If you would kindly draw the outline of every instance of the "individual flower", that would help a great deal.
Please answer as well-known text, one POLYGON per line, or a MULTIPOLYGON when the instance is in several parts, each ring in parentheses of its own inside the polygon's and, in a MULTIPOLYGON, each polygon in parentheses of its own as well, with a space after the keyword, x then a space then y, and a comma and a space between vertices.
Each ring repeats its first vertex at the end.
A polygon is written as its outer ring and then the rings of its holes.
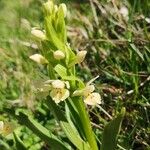
POLYGON ((51 82, 52 88, 51 92, 50 93, 51 98, 56 102, 54 103, 58 103, 62 101, 63 101, 69 97, 70 93, 68 89, 69 87, 68 88, 69 82, 65 82, 60 80, 55 80, 51 82))
POLYGON ((31 33, 36 39, 41 40, 45 40, 46 38, 46 36, 44 32, 38 29, 34 28, 31 30, 31 33))
POLYGON ((58 50, 53 53, 54 58, 58 60, 63 59, 65 58, 65 54, 60 50, 58 50))
POLYGON ((87 83, 85 87, 86 88, 80 89, 82 90, 77 90, 73 92, 73 96, 83 96, 84 98, 84 102, 89 105, 93 105, 94 106, 98 104, 101 104, 101 97, 99 93, 95 92, 94 93, 95 87, 95 86, 91 84, 92 82, 98 78, 98 76, 95 78, 94 78, 87 83))
POLYGON ((48 62, 48 60, 41 55, 39 54, 33 54, 35 55, 30 55, 32 56, 28 57, 39 64, 47 64, 48 62))
POLYGON ((0 134, 4 134, 2 135, 6 136, 13 132, 15 128, 14 124, 10 122, 6 122, 0 121, 0 134))
POLYGON ((77 61, 76 59, 77 63, 79 63, 83 62, 83 60, 84 60, 87 53, 87 51, 82 50, 84 51, 79 51, 77 54, 77 61))

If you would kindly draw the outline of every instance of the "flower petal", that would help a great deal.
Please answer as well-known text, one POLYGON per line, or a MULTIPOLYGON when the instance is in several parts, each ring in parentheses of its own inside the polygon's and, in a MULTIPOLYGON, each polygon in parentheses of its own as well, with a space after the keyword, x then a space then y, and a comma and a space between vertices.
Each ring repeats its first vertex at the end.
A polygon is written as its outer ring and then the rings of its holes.
POLYGON ((65 87, 65 83, 63 81, 59 80, 54 80, 52 83, 52 87, 54 88, 58 88, 63 89, 65 87))
POLYGON ((70 94, 69 90, 65 89, 63 89, 61 90, 62 94, 61 101, 63 101, 68 98, 70 94))
POLYGON ((98 77, 99 79, 99 75, 89 81, 87 84, 87 86, 94 82, 98 77))
POLYGON ((95 86, 93 85, 89 85, 87 86, 82 90, 84 91, 83 94, 85 97, 87 96, 95 90, 95 86))
POLYGON ((90 105, 94 105, 101 104, 101 99, 100 94, 95 92, 95 93, 88 94, 90 95, 86 97, 84 101, 86 104, 90 105))

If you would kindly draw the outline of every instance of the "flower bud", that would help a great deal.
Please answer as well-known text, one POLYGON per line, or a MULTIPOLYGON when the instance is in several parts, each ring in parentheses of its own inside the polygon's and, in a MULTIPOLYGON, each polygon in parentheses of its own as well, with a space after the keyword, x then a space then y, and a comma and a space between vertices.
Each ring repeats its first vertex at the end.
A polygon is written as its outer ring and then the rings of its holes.
POLYGON ((47 64, 48 62, 48 60, 43 57, 43 56, 39 54, 35 54, 29 57, 29 58, 38 63, 39 64, 47 64))
POLYGON ((33 28, 31 32, 31 34, 39 40, 45 40, 46 38, 45 34, 40 30, 36 29, 33 28))
POLYGON ((54 5, 52 1, 47 1, 49 2, 44 3, 43 6, 45 14, 46 15, 51 15, 53 11, 54 5))
POLYGON ((65 4, 63 3, 59 5, 61 6, 59 7, 62 7, 64 13, 64 17, 66 17, 67 13, 67 8, 65 4))
POLYGON ((65 54, 60 50, 58 50, 53 53, 55 59, 60 60, 60 59, 64 59, 65 58, 65 54))
POLYGON ((81 51, 77 53, 77 63, 80 63, 84 61, 82 60, 84 60, 87 53, 87 51, 81 51))
POLYGON ((54 12, 56 13, 58 10, 58 6, 56 5, 54 5, 54 12))

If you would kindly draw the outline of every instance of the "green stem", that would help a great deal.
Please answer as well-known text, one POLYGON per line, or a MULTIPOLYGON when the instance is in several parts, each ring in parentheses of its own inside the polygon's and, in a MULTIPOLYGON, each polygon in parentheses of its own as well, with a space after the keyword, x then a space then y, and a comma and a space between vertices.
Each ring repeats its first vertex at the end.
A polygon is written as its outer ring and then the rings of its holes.
POLYGON ((91 150, 98 150, 98 149, 94 133, 93 133, 89 117, 83 101, 81 100, 83 99, 79 99, 75 98, 73 100, 74 104, 76 107, 79 113, 80 118, 84 132, 86 138, 91 148, 91 150))

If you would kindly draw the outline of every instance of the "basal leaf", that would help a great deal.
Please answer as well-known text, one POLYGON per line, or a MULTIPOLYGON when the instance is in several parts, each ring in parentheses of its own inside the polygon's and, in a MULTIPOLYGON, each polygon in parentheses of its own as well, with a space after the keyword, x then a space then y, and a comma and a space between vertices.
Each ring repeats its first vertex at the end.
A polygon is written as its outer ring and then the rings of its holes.
POLYGON ((120 114, 113 120, 109 123, 108 123, 104 129, 102 137, 102 143, 101 150, 115 150, 117 145, 117 137, 119 133, 121 126, 123 118, 125 114, 125 109, 123 108, 120 114))
POLYGON ((68 149, 65 145, 64 143, 63 143, 54 135, 48 130, 39 123, 32 118, 33 117, 28 116, 25 114, 21 112, 20 112, 18 116, 17 117, 18 121, 22 124, 24 125, 30 129, 38 136, 49 145, 51 149, 56 150, 54 149, 64 150, 68 150, 68 149))

